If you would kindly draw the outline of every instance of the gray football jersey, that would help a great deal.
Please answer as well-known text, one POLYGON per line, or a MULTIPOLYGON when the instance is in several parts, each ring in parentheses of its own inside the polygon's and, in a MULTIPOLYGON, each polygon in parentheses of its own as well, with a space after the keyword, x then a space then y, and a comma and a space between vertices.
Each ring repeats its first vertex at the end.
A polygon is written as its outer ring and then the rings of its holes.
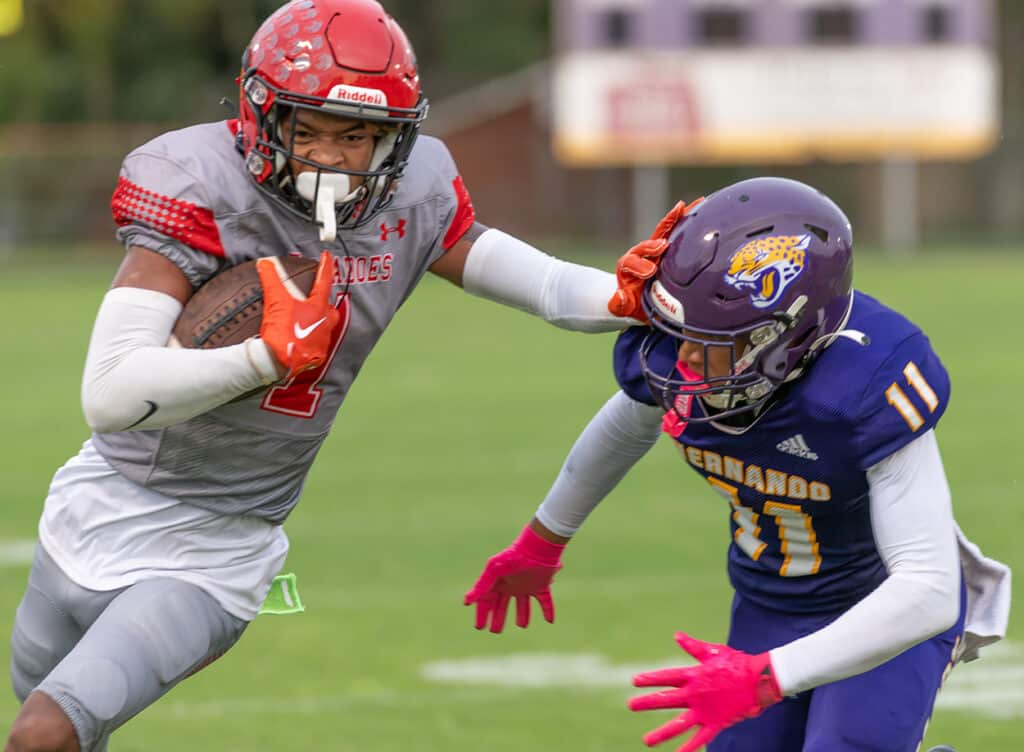
POLYGON ((199 125, 159 136, 126 156, 112 203, 118 238, 126 247, 139 246, 161 253, 178 265, 196 287, 226 267, 263 256, 299 255, 315 260, 325 247, 339 259, 334 299, 341 315, 334 336, 333 355, 325 366, 263 393, 222 406, 183 423, 158 430, 94 434, 93 443, 112 466, 134 482, 181 501, 226 514, 258 516, 281 523, 296 504, 311 465, 351 385, 379 337, 429 267, 464 234, 474 220, 473 207, 448 150, 437 138, 419 137, 392 203, 365 227, 340 232, 337 242, 321 243, 316 226, 283 210, 253 185, 234 142, 231 122, 199 125))

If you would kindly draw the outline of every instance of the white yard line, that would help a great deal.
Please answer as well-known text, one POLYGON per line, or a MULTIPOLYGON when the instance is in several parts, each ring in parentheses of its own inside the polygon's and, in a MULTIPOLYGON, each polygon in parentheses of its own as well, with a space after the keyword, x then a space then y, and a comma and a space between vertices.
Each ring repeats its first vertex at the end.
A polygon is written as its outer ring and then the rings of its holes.
MULTIPOLYGON (((348 708, 371 707, 401 707, 410 704, 452 705, 494 702, 495 697, 515 690, 553 688, 608 691, 617 690, 625 697, 636 692, 631 686, 631 675, 644 670, 685 663, 678 655, 657 662, 614 664, 600 654, 521 653, 517 654, 433 661, 422 666, 420 674, 426 681, 450 685, 444 692, 412 689, 399 692, 384 690, 359 693, 252 697, 207 701, 163 701, 146 712, 152 715, 182 719, 203 717, 214 718, 242 715, 318 715, 348 708)), ((1003 720, 1024 717, 1024 647, 1004 642, 985 649, 981 660, 957 666, 939 697, 937 711, 965 712, 975 716, 1003 720)))
POLYGON ((1024 646, 1006 640, 983 649, 979 660, 957 665, 939 695, 936 710, 957 710, 968 711, 976 715, 1000 719, 1024 717, 1024 646))
POLYGON ((447 683, 535 688, 561 687, 566 688, 619 688, 625 691, 631 689, 631 678, 636 673, 670 665, 678 665, 688 662, 677 657, 660 664, 610 664, 605 657, 597 654, 537 654, 517 654, 493 657, 435 661, 422 667, 420 676, 431 681, 447 683))
MULTIPOLYGON (((655 664, 613 664, 598 654, 514 654, 503 656, 434 661, 422 667, 421 674, 426 680, 452 684, 530 688, 622 689, 625 693, 631 690, 631 678, 636 672, 685 663, 677 655, 655 664)), ((1002 719, 1024 717, 1024 648, 1012 643, 1003 642, 984 649, 980 660, 957 666, 939 696, 937 706, 939 710, 965 711, 976 715, 1002 719)))
POLYGON ((27 566, 31 564, 36 544, 36 540, 0 540, 0 567, 16 567, 27 566))
MULTIPOLYGON (((335 710, 363 707, 402 707, 410 703, 440 705, 484 703, 494 702, 494 697, 517 689, 560 688, 583 690, 620 690, 623 696, 632 694, 631 678, 636 672, 683 663, 677 655, 655 663, 613 664, 599 654, 524 653, 507 655, 434 661, 421 667, 421 676, 428 681, 452 685, 443 692, 428 690, 387 691, 296 696, 238 698, 213 701, 174 701, 158 703, 147 712, 151 715, 184 719, 204 717, 211 718, 245 715, 319 715, 335 710)), ((1003 720, 1024 717, 1024 649, 1012 643, 1001 643, 985 649, 982 660, 957 666, 939 697, 938 710, 968 712, 973 715, 1003 720)))

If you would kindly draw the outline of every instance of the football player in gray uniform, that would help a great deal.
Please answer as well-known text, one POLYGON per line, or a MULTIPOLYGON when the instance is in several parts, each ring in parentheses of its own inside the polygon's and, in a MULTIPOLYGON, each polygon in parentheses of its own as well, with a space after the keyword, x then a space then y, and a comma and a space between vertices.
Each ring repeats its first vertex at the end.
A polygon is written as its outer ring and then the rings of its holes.
POLYGON ((411 46, 398 24, 373 0, 292 0, 264 21, 243 54, 239 118, 166 133, 126 156, 111 204, 119 238, 127 252, 95 319, 82 384, 82 404, 92 435, 53 478, 39 525, 40 544, 12 632, 12 681, 21 705, 4 752, 104 750, 111 732, 230 648, 256 614, 289 549, 282 524, 298 501, 305 477, 358 371, 397 310, 428 270, 475 294, 538 315, 561 328, 608 332, 629 323, 609 313, 606 303, 617 288, 614 275, 553 258, 500 231, 477 224, 468 192, 444 143, 417 133, 428 112, 411 46), (258 267, 266 298, 260 337, 215 350, 168 347, 174 322, 196 288, 224 269, 264 256, 258 267), (276 256, 319 258, 318 282, 308 298, 293 297, 279 281, 276 256))

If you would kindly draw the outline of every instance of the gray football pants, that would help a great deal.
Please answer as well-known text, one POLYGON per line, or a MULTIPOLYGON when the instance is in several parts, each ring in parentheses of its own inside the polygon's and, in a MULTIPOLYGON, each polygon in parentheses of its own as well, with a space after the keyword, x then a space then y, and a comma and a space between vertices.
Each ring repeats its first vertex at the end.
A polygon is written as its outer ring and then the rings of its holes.
POLYGON ((195 585, 171 578, 150 579, 119 590, 104 592, 87 590, 72 582, 38 544, 28 586, 16 613, 11 640, 12 653, 11 674, 15 693, 22 702, 33 689, 44 692, 64 710, 76 729, 82 752, 104 752, 111 732, 161 697, 179 682, 225 653, 238 639, 248 624, 225 612, 213 598, 195 585))

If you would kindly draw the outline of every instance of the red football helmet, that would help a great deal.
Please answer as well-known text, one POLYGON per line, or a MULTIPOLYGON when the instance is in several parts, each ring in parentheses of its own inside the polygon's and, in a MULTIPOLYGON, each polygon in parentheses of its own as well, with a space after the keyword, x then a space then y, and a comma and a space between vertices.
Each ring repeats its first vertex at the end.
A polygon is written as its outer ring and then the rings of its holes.
POLYGON ((260 189, 285 208, 321 226, 321 238, 332 239, 334 227, 355 228, 367 222, 390 202, 396 180, 400 178, 429 105, 421 93, 414 51, 403 31, 375 0, 292 0, 273 13, 259 28, 243 55, 240 79, 240 138, 247 169, 260 189), (282 123, 302 109, 324 112, 384 126, 384 135, 379 136, 367 171, 341 169, 296 156, 291 142, 284 143, 282 123), (288 163, 294 159, 316 169, 296 177, 288 163), (362 176, 363 184, 351 191, 349 176, 362 176))

